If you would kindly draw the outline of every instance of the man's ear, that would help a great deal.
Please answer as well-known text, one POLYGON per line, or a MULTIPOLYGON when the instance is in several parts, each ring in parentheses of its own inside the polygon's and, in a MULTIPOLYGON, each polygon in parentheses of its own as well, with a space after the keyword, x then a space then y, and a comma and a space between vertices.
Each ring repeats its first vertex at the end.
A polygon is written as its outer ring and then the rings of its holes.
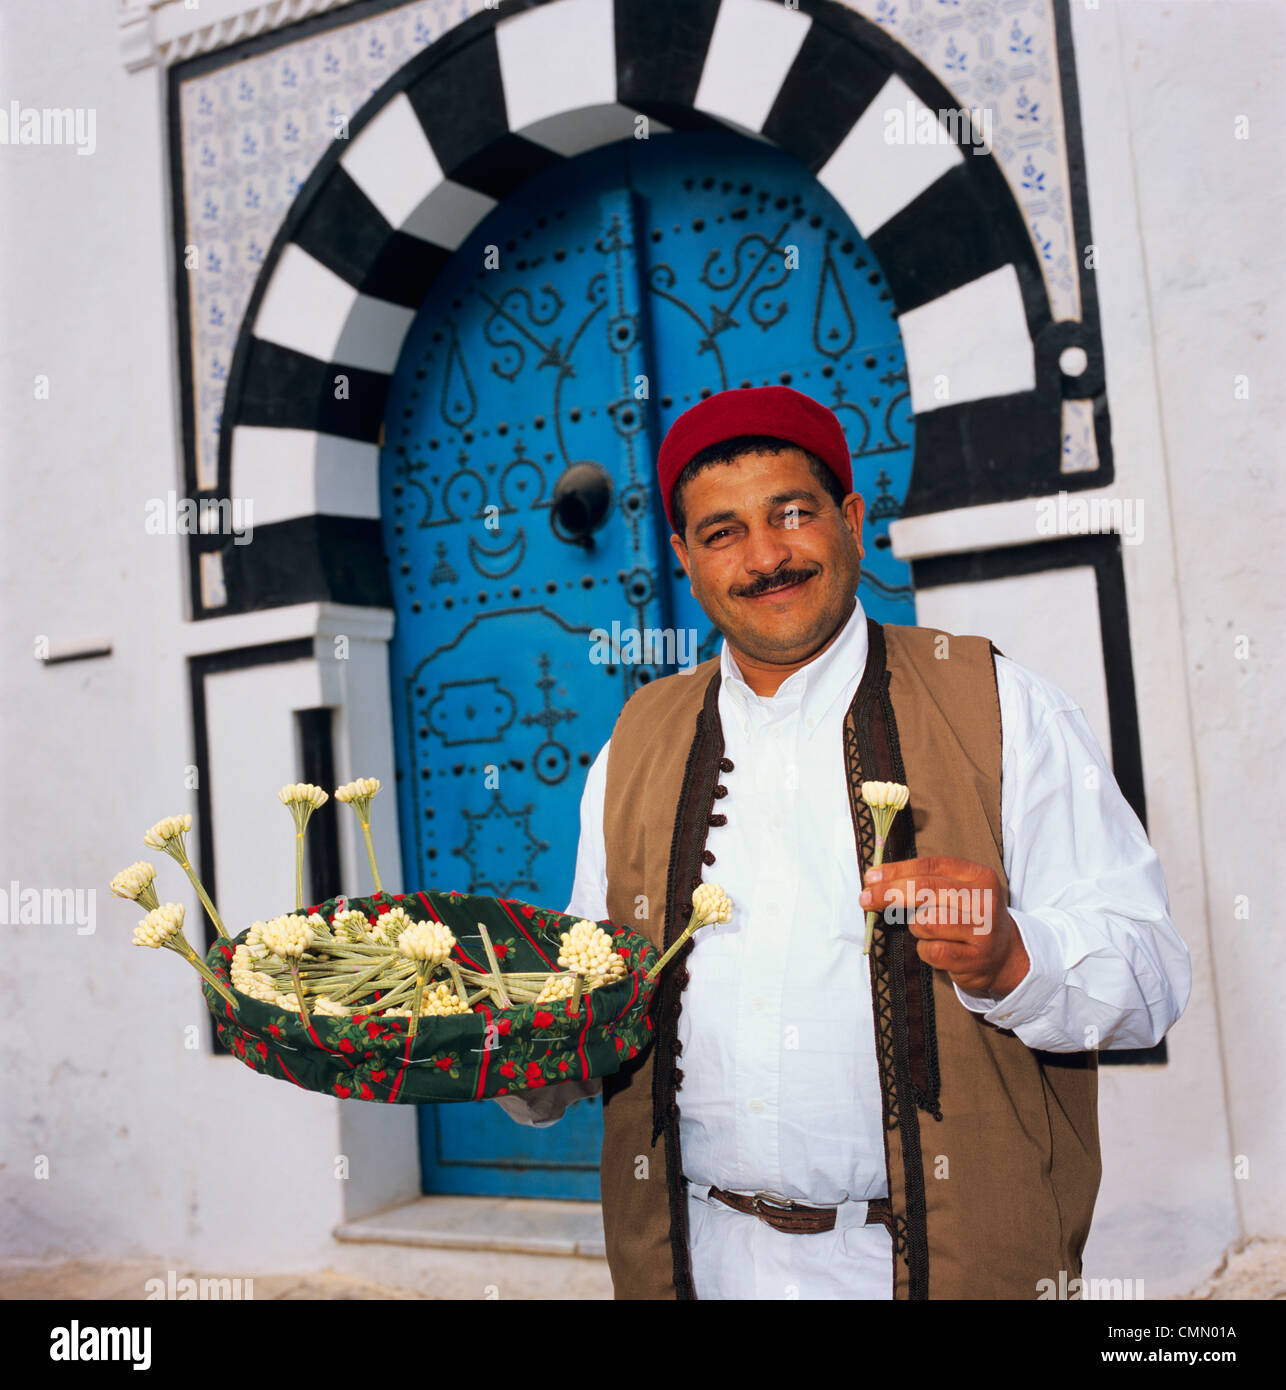
POLYGON ((689 554, 684 542, 676 533, 671 533, 670 544, 675 555, 682 567, 686 576, 691 580, 689 554))
POLYGON ((841 502, 840 509, 850 530, 854 536, 860 558, 864 558, 865 552, 862 543, 862 529, 865 511, 864 499, 857 493, 850 493, 841 502))

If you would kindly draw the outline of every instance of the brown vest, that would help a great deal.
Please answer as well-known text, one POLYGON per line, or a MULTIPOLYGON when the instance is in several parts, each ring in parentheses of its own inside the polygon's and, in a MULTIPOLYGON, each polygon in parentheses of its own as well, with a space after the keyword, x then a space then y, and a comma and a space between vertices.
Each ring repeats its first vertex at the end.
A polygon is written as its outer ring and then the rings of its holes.
MULTIPOLYGON (((877 919, 872 960, 875 1048, 883 1084, 886 1164, 893 1215, 894 1256, 890 1292, 894 1298, 1035 1299, 1041 1279, 1077 1278, 1100 1178, 1095 1053, 1041 1053, 960 1005, 947 974, 921 963, 906 929, 877 919)), ((873 854, 873 825, 858 788, 863 780, 901 781, 910 787, 910 807, 895 819, 885 857, 889 861, 934 854, 962 857, 993 868, 1003 887, 1001 800, 1002 735, 992 647, 984 638, 951 636, 926 628, 883 626, 868 619, 869 651, 865 671, 843 724, 843 747, 857 851, 864 871, 873 854)), ((608 917, 641 931, 660 949, 674 941, 687 924, 695 884, 719 876, 704 842, 724 796, 736 794, 736 770, 725 756, 718 711, 719 660, 644 686, 627 701, 611 734, 604 809, 608 917)), ((690 943, 667 968, 651 1005, 656 1043, 604 1084, 601 1189, 607 1255, 617 1298, 693 1298, 678 1118, 682 1084, 677 1026, 690 943)))

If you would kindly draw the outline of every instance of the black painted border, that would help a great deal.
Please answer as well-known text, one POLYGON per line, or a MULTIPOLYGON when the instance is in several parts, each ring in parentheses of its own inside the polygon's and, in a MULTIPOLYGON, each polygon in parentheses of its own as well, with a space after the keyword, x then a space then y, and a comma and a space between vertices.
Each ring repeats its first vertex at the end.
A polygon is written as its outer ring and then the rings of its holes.
MULTIPOLYGON (((216 857, 212 829, 211 769, 205 679, 214 674, 316 658, 313 638, 300 638, 244 648, 190 656, 188 662, 194 762, 198 775, 196 830, 197 870, 211 901, 218 905, 216 857)), ((213 947, 215 940, 212 924, 203 916, 203 957, 213 947)), ((216 1040, 214 1019, 211 1015, 208 1021, 210 1049, 217 1055, 228 1055, 216 1040)), ((333 747, 330 756, 333 765, 333 747)))
MULTIPOLYGON (((1091 566, 1095 572, 1105 683, 1107 689, 1112 770, 1121 791, 1146 830, 1147 813, 1121 539, 1116 533, 1065 537, 1043 542, 912 561, 913 586, 915 590, 1034 574, 1070 567, 1091 566)), ((1144 1049, 1103 1050, 1098 1055, 1101 1064, 1127 1065, 1165 1062, 1168 1056, 1164 1037, 1155 1047, 1144 1049)))
MULTIPOLYGON (((332 797, 310 817, 306 842, 308 902, 320 903, 335 895, 342 880, 338 827, 338 805, 332 797)), ((336 785, 332 708, 323 706, 295 712, 301 772, 301 780, 331 791, 336 785)))

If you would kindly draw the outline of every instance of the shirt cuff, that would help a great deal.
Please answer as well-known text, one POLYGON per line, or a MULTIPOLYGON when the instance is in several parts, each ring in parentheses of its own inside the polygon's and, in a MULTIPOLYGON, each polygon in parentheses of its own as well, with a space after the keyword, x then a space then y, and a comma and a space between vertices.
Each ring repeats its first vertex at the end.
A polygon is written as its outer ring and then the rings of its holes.
POLYGON ((1058 938, 1051 928, 1034 913, 1009 909, 1029 959, 1029 971, 1016 987, 1001 999, 967 994, 953 983, 957 997, 970 1012, 982 1014, 986 1021, 1011 1032, 1037 1020, 1064 983, 1065 974, 1058 938))

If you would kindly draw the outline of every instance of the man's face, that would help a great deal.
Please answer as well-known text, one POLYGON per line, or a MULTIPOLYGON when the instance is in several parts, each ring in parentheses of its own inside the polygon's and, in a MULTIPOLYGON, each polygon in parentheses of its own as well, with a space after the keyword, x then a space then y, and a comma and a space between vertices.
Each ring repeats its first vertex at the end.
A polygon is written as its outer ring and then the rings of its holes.
POLYGON ((715 464, 699 473, 683 487, 686 537, 672 536, 671 543, 701 607, 734 649, 760 661, 786 665, 804 661, 828 641, 851 611, 864 553, 860 538, 865 505, 858 493, 849 494, 838 509, 814 476, 802 451, 793 447, 776 454, 748 453, 729 464, 715 464))

